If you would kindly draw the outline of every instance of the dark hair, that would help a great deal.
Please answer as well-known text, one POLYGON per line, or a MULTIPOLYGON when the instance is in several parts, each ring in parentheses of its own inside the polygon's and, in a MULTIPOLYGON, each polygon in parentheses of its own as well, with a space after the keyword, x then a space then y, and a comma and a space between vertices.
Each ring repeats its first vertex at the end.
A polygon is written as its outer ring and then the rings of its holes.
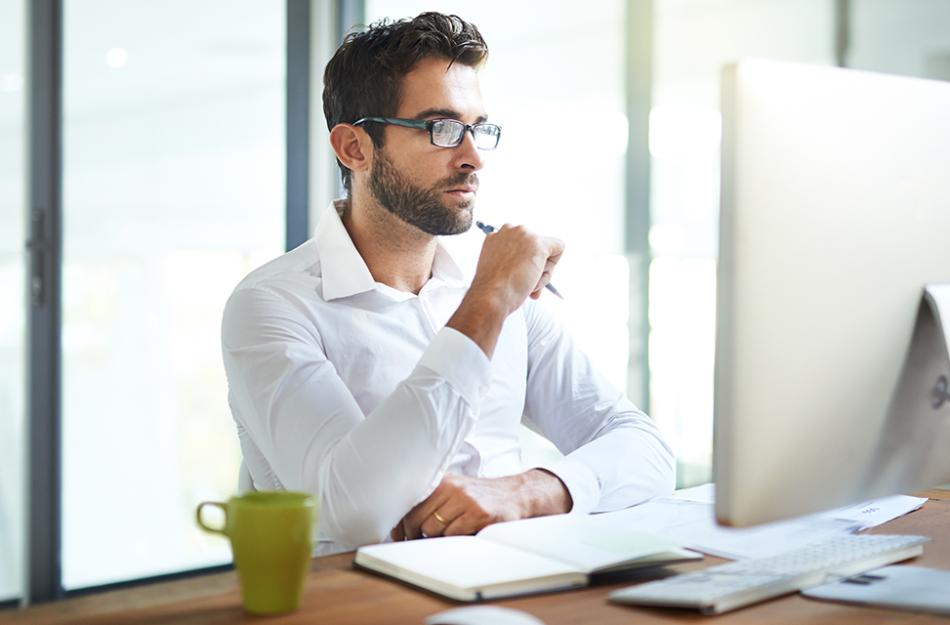
MULTIPOLYGON (((351 123, 365 116, 395 116, 400 101, 402 79, 420 60, 435 57, 477 68, 487 57, 488 49, 476 26, 454 15, 428 12, 411 19, 395 21, 382 20, 370 25, 367 30, 348 34, 327 65, 324 76, 323 107, 329 130, 340 123, 351 123)), ((377 147, 383 146, 383 127, 375 123, 363 126, 377 147)), ((351 171, 338 161, 343 183, 349 193, 351 187, 351 171)))

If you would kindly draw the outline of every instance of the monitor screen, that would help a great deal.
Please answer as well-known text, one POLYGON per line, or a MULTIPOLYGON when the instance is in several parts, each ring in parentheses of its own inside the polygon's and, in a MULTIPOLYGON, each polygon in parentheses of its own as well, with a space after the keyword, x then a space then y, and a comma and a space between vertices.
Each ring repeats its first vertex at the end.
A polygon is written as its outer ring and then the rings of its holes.
POLYGON ((749 60, 725 68, 723 79, 723 146, 715 378, 714 475, 717 491, 716 514, 721 523, 742 526, 799 515, 950 480, 950 401, 939 402, 938 378, 950 375, 946 341, 932 301, 923 300, 924 286, 950 283, 950 83, 780 62, 749 60))

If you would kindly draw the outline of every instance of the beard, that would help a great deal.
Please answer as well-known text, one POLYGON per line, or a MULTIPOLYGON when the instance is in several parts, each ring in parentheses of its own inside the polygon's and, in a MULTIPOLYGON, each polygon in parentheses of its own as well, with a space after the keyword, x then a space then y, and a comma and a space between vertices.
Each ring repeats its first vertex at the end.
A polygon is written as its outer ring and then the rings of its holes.
POLYGON ((464 185, 478 186, 477 175, 461 173, 441 180, 429 188, 422 188, 414 185, 407 177, 403 176, 391 161, 383 154, 382 150, 378 150, 371 169, 370 191, 380 205, 403 221, 431 235, 453 235, 468 231, 472 224, 474 199, 461 202, 454 208, 447 205, 442 201, 442 194, 444 190, 464 185))

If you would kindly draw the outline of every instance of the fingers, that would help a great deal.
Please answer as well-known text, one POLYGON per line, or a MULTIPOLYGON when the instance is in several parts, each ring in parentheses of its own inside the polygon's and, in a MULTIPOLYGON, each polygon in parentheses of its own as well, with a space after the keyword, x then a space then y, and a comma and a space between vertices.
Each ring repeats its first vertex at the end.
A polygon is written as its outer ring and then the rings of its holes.
POLYGON ((545 261, 544 270, 551 271, 560 259, 565 249, 565 243, 558 238, 543 236, 535 236, 536 243, 544 255, 545 261))
POLYGON ((554 248, 555 247, 550 248, 550 254, 547 258, 542 273, 542 278, 547 278, 547 282, 549 282, 552 274, 563 253, 564 248, 563 243, 557 240, 553 240, 558 247, 554 248))
POLYGON ((547 256, 545 260, 542 272, 538 279, 534 289, 529 295, 534 299, 538 299, 546 285, 550 283, 554 269, 560 259, 564 249, 564 244, 560 240, 547 237, 541 237, 541 242, 547 256))
POLYGON ((549 239, 551 247, 549 249, 550 254, 545 262, 544 268, 535 289, 530 295, 534 299, 539 299, 543 289, 551 282, 553 272, 563 253, 564 249, 564 244, 560 240, 554 239, 549 239))
POLYGON ((445 528, 442 535, 447 536, 473 535, 477 533, 482 529, 493 522, 489 517, 479 514, 464 513, 457 518, 445 528))
POLYGON ((454 523, 456 519, 464 513, 464 509, 459 509, 457 505, 453 505, 454 502, 450 501, 441 508, 435 511, 427 518, 422 522, 421 529, 423 536, 428 537, 436 537, 444 535, 445 530, 454 523))
POLYGON ((420 527, 420 532, 422 536, 428 538, 441 536, 444 530, 447 525, 436 519, 434 516, 431 515, 423 521, 420 527))
POLYGON ((551 279, 551 273, 545 270, 541 275, 537 284, 536 285, 534 290, 530 294, 531 299, 538 299, 546 285, 550 283, 551 279))
POLYGON ((424 531, 423 525, 431 516, 434 506, 430 504, 424 506, 420 504, 406 515, 401 523, 405 539, 412 540, 428 536, 424 531))
POLYGON ((467 515, 463 514, 457 518, 445 528, 442 535, 445 536, 449 536, 470 535, 476 533, 468 529, 469 525, 467 515))
POLYGON ((448 489, 445 480, 424 500, 415 506, 403 519, 401 523, 405 539, 411 540, 423 537, 423 524, 430 518, 432 514, 442 506, 449 497, 448 489))
POLYGON ((390 536, 393 541, 397 542, 405 540, 405 533, 403 529, 403 523, 401 519, 400 521, 391 531, 390 536))
POLYGON ((522 226, 505 225, 486 238, 479 261, 479 267, 476 271, 476 278, 483 278, 496 289, 500 283, 502 289, 511 293, 508 310, 516 309, 527 294, 536 299, 543 287, 551 281, 551 276, 565 249, 564 243, 558 239, 536 235, 522 226))
POLYGON ((483 249, 487 246, 492 248, 493 252, 503 254, 508 253, 516 255, 521 254, 527 254, 531 256, 541 255, 541 262, 557 263, 564 251, 565 245, 560 239, 535 234, 523 226, 505 224, 500 228, 486 237, 483 249))
POLYGON ((452 496, 453 490, 447 486, 442 489, 444 496, 440 496, 438 506, 428 506, 420 509, 418 517, 410 520, 413 525, 412 537, 433 537, 442 536, 446 528, 453 523, 455 519, 462 515, 466 510, 466 499, 452 496))
POLYGON ((424 500, 415 506, 401 521, 391 534, 395 540, 398 535, 400 540, 411 540, 419 538, 441 536, 446 528, 453 523, 455 519, 465 512, 468 499, 461 495, 460 486, 457 482, 457 476, 446 475, 435 490, 424 500))
POLYGON ((477 478, 455 475, 446 475, 432 494, 413 508, 390 533, 393 540, 411 540, 415 538, 474 534, 491 523, 523 517, 511 504, 511 491, 522 483, 506 478, 477 478))
MULTIPOLYGON (((429 517, 422 523, 419 538, 431 538, 445 536, 473 535, 489 524, 488 522, 478 522, 476 515, 468 514, 464 512, 453 518, 440 510, 429 517), (435 514, 447 521, 444 525, 435 514)), ((391 536, 394 541, 408 540, 401 523, 391 532, 391 536)))
POLYGON ((543 243, 547 251, 547 262, 551 268, 559 261, 565 249, 565 245, 562 240, 551 237, 542 237, 543 243))

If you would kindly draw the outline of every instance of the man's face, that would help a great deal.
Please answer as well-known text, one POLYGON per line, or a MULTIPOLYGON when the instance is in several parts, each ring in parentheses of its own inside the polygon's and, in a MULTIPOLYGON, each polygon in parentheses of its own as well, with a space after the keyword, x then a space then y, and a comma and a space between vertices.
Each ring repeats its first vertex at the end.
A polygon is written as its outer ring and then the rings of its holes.
MULTIPOLYGON (((370 190, 377 202, 404 221, 431 235, 459 234, 470 229, 478 181, 476 172, 484 165, 470 133, 466 133, 463 142, 455 148, 443 148, 432 145, 428 133, 421 130, 387 125, 383 148, 375 150, 370 179, 370 190)), ((451 118, 470 124, 486 120, 476 72, 473 68, 456 63, 449 67, 449 62, 442 59, 425 59, 403 78, 401 103, 395 117, 424 120, 451 118)))

